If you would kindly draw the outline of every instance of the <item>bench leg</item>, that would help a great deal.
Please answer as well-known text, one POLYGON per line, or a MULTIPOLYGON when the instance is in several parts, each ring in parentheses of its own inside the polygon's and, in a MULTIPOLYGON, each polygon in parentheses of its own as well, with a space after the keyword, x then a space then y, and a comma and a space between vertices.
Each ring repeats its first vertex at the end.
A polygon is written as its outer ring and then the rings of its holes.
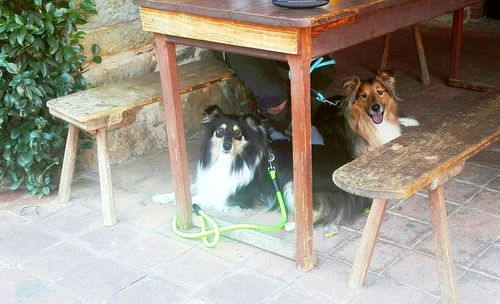
POLYGON ((428 191, 429 195, 429 201, 431 213, 434 235, 435 252, 438 265, 438 272, 441 289, 442 299, 441 299, 443 303, 458 303, 458 299, 456 282, 454 274, 454 266, 449 236, 448 231, 446 210, 443 191, 443 185, 428 191))
POLYGON ((364 283, 371 259, 381 224, 388 200, 384 199, 374 199, 369 213, 359 245, 353 263, 352 273, 349 282, 349 287, 358 289, 362 287, 364 283))
POLYGON ((388 64, 388 60, 390 49, 391 33, 389 33, 385 35, 384 40, 384 47, 381 61, 380 68, 381 71, 387 68, 388 64))
POLYGON ((58 201, 62 203, 68 202, 70 198, 71 192, 71 186, 73 178, 75 168, 76 156, 78 143, 79 129, 75 126, 69 123, 69 126, 62 168, 59 187, 58 196, 58 201))
POLYGON ((417 51, 421 73, 421 81, 423 85, 430 85, 430 78, 428 70, 427 62, 423 45, 418 25, 413 25, 412 28, 413 33, 417 51))
POLYGON ((99 171, 100 184, 102 204, 103 211, 104 225, 109 226, 115 225, 117 223, 115 215, 114 200, 113 195, 111 175, 108 152, 107 145, 107 130, 103 128, 104 129, 98 129, 96 135, 98 157, 99 171))

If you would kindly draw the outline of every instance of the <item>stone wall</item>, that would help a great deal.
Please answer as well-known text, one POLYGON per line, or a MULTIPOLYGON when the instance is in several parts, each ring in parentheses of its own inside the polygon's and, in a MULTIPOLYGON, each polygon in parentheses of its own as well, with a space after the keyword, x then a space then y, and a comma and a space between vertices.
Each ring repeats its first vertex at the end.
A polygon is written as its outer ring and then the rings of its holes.
MULTIPOLYGON (((155 70, 156 66, 156 60, 152 34, 142 30, 138 7, 134 5, 132 0, 96 0, 98 14, 91 17, 88 23, 79 28, 88 34, 83 42, 86 55, 90 57, 91 45, 96 44, 100 47, 103 60, 101 64, 91 64, 85 76, 91 86, 95 86, 125 78, 136 77, 155 70)), ((206 50, 191 47, 177 46, 178 64, 183 64, 202 59, 210 53, 206 50)))
MULTIPOLYGON (((138 7, 133 4, 132 0, 96 0, 98 15, 92 17, 89 23, 79 28, 88 34, 83 43, 86 54, 90 59, 91 54, 90 49, 93 44, 98 44, 101 50, 102 63, 98 64, 92 63, 84 74, 90 86, 97 86, 105 84, 111 84, 121 79, 137 77, 157 70, 157 61, 153 41, 153 35, 142 30, 138 7)), ((111 163, 115 163, 127 160, 133 157, 153 153, 166 148, 166 135, 162 104, 156 103, 145 107, 137 112, 135 122, 128 126, 108 132, 108 142, 111 163)), ((203 109, 209 104, 217 104, 229 110, 238 110, 245 107, 243 100, 247 99, 245 90, 239 80, 233 78, 181 96, 184 113, 184 119, 187 137, 200 130, 200 119, 203 109)), ((202 60, 212 55, 210 51, 193 47, 177 46, 177 60, 180 65, 202 60)), ((78 159, 77 166, 79 170, 96 169, 97 161, 95 143, 93 148, 89 150, 83 150, 78 159)))

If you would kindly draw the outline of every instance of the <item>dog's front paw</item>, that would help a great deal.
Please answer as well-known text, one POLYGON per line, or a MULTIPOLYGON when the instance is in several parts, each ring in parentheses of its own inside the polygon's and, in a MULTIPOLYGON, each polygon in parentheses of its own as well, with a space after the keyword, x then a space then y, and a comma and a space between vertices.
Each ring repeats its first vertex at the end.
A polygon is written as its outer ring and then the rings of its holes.
POLYGON ((325 238, 332 238, 338 234, 339 230, 338 226, 335 224, 334 223, 327 225, 323 226, 320 228, 321 234, 323 234, 325 238))
POLYGON ((420 126, 418 125, 420 125, 418 121, 416 119, 409 117, 400 117, 399 120, 400 124, 406 127, 420 126))
POLYGON ((284 229, 285 231, 290 232, 294 232, 295 230, 295 222, 289 222, 285 224, 284 229))
POLYGON ((175 195, 172 191, 171 193, 166 193, 155 195, 152 196, 152 201, 157 204, 166 204, 174 202, 175 204, 175 195))

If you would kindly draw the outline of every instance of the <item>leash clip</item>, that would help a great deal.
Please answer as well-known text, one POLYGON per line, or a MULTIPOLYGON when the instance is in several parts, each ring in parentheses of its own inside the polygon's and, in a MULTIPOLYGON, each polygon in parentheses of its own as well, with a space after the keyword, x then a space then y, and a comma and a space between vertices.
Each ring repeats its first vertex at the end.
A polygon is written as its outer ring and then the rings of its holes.
POLYGON ((268 167, 268 171, 275 170, 275 166, 273 164, 274 159, 275 161, 275 156, 269 149, 268 154, 268 161, 269 165, 268 167))
POLYGON ((341 101, 342 100, 338 100, 330 101, 329 100, 325 98, 324 93, 320 91, 317 91, 311 88, 311 92, 313 93, 315 99, 320 102, 336 107, 338 106, 341 101))

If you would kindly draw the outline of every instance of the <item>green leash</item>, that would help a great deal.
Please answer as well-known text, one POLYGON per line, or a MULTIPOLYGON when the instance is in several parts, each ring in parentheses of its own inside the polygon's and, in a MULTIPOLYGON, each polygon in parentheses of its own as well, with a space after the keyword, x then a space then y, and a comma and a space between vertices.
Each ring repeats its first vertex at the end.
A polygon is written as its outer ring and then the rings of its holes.
POLYGON ((191 239, 201 238, 204 245, 208 247, 215 247, 220 239, 220 234, 224 232, 243 229, 257 230, 270 232, 283 228, 287 221, 287 215, 283 196, 277 178, 276 168, 273 166, 272 161, 274 161, 274 156, 270 151, 268 159, 269 164, 268 171, 275 190, 280 209, 281 218, 279 223, 271 226, 258 224, 238 224, 220 227, 216 221, 214 220, 200 208, 198 204, 192 204, 193 211, 198 217, 200 224, 200 232, 190 233, 179 230, 177 226, 177 214, 173 217, 171 225, 173 232, 180 237, 191 239), (208 237, 212 237, 211 241, 208 237), (210 227, 207 231, 207 226, 210 227))

